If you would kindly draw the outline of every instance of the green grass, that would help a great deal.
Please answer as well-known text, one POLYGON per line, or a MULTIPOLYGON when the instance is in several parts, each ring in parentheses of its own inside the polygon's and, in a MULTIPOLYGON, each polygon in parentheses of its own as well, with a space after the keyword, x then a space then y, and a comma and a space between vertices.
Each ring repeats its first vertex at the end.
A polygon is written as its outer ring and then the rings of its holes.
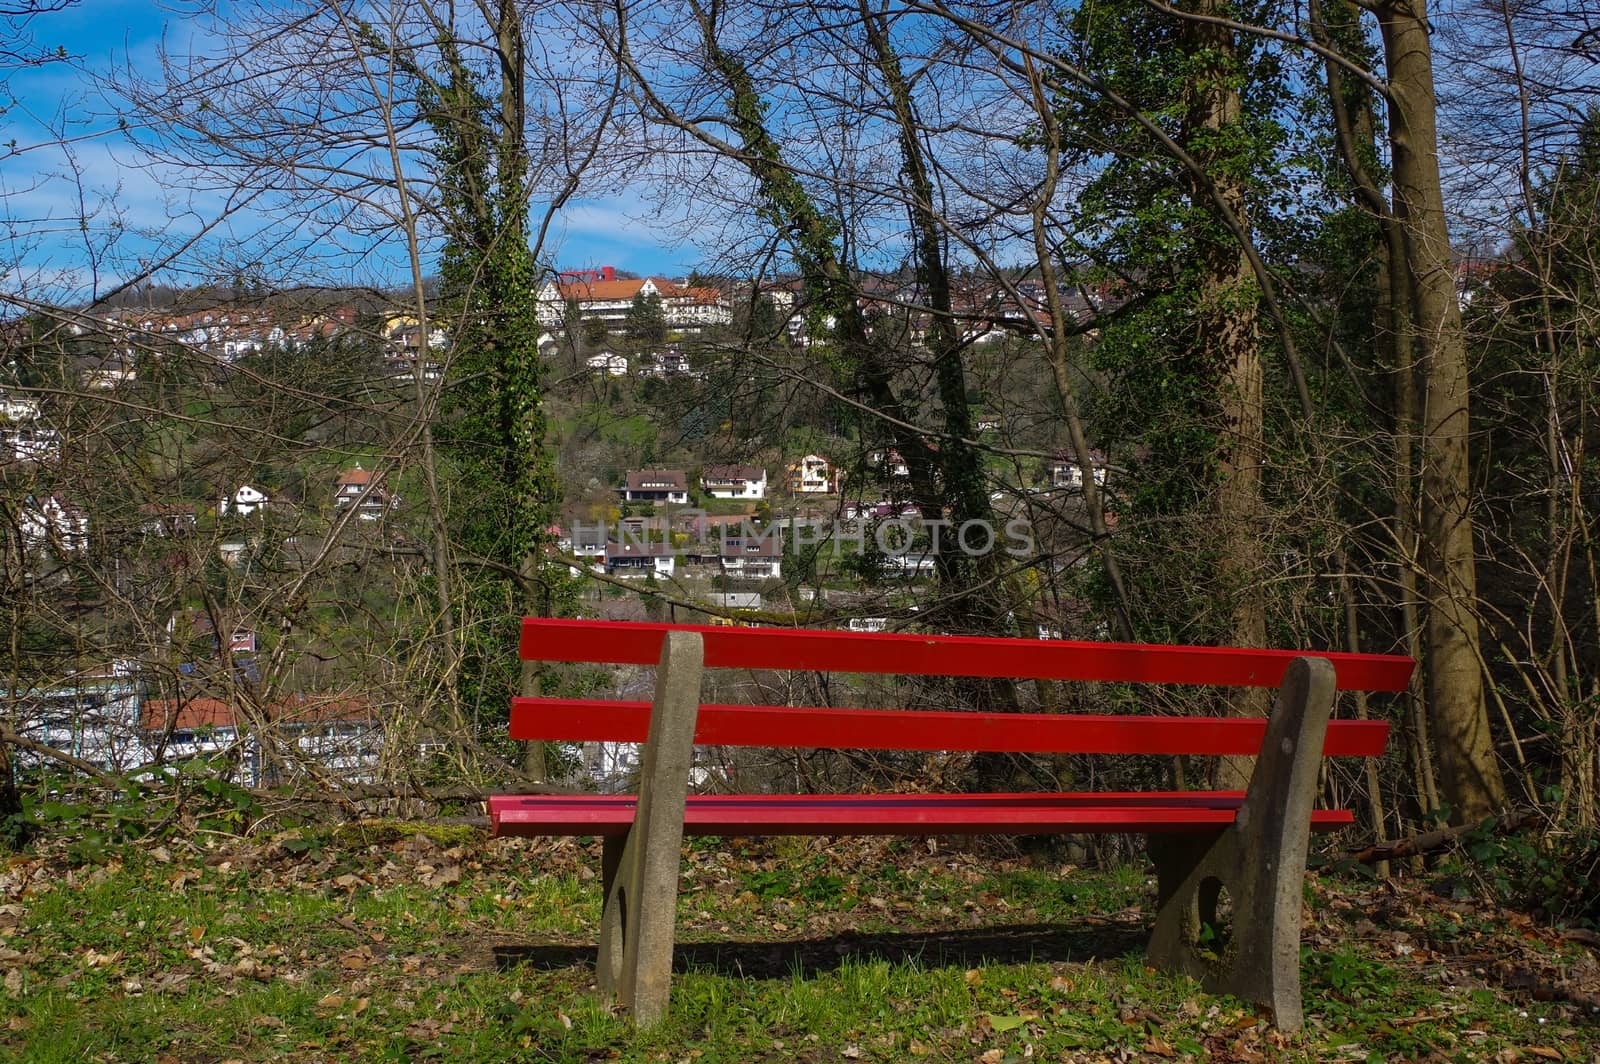
POLYGON ((639 1032, 594 992, 593 952, 598 912, 598 846, 573 840, 487 841, 452 827, 421 835, 390 822, 274 839, 221 839, 214 849, 129 847, 103 865, 72 867, 54 856, 26 855, 0 867, 0 1058, 34 1061, 257 1060, 819 1061, 1193 1059, 1494 1060, 1545 1049, 1555 1059, 1590 1060, 1600 1048, 1595 1016, 1493 981, 1507 963, 1554 977, 1584 970, 1582 949, 1454 902, 1441 906, 1416 883, 1395 894, 1360 884, 1313 879, 1303 968, 1308 1025, 1304 1034, 1284 1039, 1241 1003, 1205 994, 1190 980, 1146 969, 1142 957, 1153 887, 1141 868, 1097 873, 887 841, 698 841, 687 850, 672 1004, 664 1024, 639 1032), (1389 914, 1381 928, 1365 918, 1379 901, 1389 914))

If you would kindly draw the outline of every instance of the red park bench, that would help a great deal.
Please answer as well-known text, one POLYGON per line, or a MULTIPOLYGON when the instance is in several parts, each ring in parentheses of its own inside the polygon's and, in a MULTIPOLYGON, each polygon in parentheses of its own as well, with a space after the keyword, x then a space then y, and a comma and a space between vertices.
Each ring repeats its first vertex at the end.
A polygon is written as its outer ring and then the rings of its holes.
POLYGON ((1314 809, 1321 756, 1380 756, 1387 738, 1387 723, 1330 719, 1337 690, 1404 691, 1414 662, 1398 656, 766 628, 711 627, 531 618, 522 622, 522 660, 657 665, 654 703, 552 697, 514 699, 509 734, 521 740, 644 742, 638 795, 496 795, 487 804, 496 835, 603 836, 603 909, 597 981, 646 1025, 663 1016, 668 995, 682 836, 1145 833, 1158 875, 1158 910, 1147 954, 1150 964, 1196 976, 1206 989, 1267 1005, 1284 1031, 1300 1027, 1299 940, 1304 872, 1310 831, 1331 831, 1354 823, 1350 810, 1314 809), (991 794, 687 794, 694 744, 727 746, 1162 755, 1255 755, 1249 790, 991 794), (702 669, 722 668, 1279 688, 1270 718, 1036 714, 701 704, 702 669), (1204 923, 1214 923, 1220 889, 1233 901, 1232 933, 1221 957, 1198 949, 1204 923))

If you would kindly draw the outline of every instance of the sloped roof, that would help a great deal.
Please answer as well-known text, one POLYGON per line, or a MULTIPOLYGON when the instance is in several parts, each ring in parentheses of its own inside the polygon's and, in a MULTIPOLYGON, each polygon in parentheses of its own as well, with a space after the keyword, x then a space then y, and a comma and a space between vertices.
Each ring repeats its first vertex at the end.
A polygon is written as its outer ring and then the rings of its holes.
POLYGON ((740 464, 705 466, 702 471, 702 481, 750 481, 765 479, 765 470, 759 466, 740 464))
POLYGON ((367 721, 377 719, 375 708, 367 699, 356 696, 328 695, 301 695, 289 696, 269 706, 269 717, 275 722, 291 724, 304 724, 337 721, 367 721))
MULTIPOLYGON (((201 697, 181 700, 159 699, 145 700, 140 709, 140 728, 147 732, 165 731, 175 715, 177 720, 172 725, 174 731, 190 731, 205 727, 224 728, 235 727, 239 721, 236 707, 219 699, 201 697)), ((297 725, 335 721, 365 721, 377 719, 376 710, 368 700, 355 696, 333 695, 290 695, 266 707, 266 718, 273 723, 297 725)))
POLYGON ((687 482, 685 473, 680 470, 644 470, 628 472, 627 477, 627 488, 631 491, 654 490, 668 490, 687 491, 687 482))
POLYGON ((781 534, 773 530, 763 530, 771 534, 747 537, 729 537, 722 540, 720 553, 723 558, 761 558, 768 559, 781 557, 783 550, 781 534))
POLYGON ((562 300, 576 300, 580 302, 599 301, 628 301, 638 295, 648 279, 662 299, 678 294, 677 288, 668 281, 657 278, 641 279, 579 280, 557 285, 562 300))
POLYGON ((608 543, 606 547, 606 555, 608 559, 627 557, 669 557, 674 555, 672 544, 656 542, 642 544, 625 541, 621 543, 608 543))
POLYGON ((225 728, 236 726, 235 707, 218 699, 197 698, 181 700, 145 700, 140 709, 140 728, 146 732, 166 731, 169 725, 176 731, 190 731, 205 727, 225 728))

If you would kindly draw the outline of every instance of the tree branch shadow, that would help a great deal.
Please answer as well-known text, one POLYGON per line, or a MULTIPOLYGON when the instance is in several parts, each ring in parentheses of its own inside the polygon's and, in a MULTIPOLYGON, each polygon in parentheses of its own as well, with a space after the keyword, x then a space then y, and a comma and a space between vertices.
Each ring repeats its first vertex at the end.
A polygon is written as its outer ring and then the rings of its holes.
MULTIPOLYGON (((676 943, 673 955, 674 972, 700 971, 743 978, 765 979, 810 976, 835 970, 848 961, 885 960, 894 964, 912 963, 925 967, 977 967, 983 964, 1082 962, 1123 957, 1143 950, 1149 931, 1139 918, 1123 920, 1109 919, 1086 925, 1029 924, 946 930, 876 933, 848 932, 821 938, 770 941, 746 940, 676 943)), ((595 963, 595 946, 566 944, 500 944, 492 947, 494 968, 501 971, 526 966, 545 971, 595 963)))

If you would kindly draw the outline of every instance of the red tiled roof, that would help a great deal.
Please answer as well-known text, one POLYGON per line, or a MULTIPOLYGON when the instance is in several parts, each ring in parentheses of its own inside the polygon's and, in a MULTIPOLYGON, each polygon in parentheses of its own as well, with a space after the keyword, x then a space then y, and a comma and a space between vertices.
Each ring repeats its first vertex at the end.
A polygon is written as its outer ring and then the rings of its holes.
POLYGON ((145 731, 166 731, 169 725, 176 731, 190 731, 205 727, 233 727, 236 722, 234 707, 220 700, 208 698, 197 698, 184 700, 147 700, 141 705, 140 728, 145 731))
POLYGON ((376 710, 368 700, 357 696, 319 695, 292 695, 272 705, 269 710, 269 715, 274 721, 292 724, 302 724, 332 721, 364 721, 376 719, 376 710))
MULTIPOLYGON (((150 699, 141 705, 140 728, 145 731, 165 731, 176 712, 176 723, 171 725, 175 731, 189 731, 206 727, 226 728, 236 726, 238 717, 235 706, 213 697, 180 700, 150 699)), ((357 696, 323 695, 291 695, 267 707, 266 718, 276 723, 303 724, 331 721, 362 721, 375 719, 377 714, 370 701, 357 696)))
POLYGON ((683 298, 687 293, 664 278, 641 279, 581 280, 557 285, 562 300, 593 301, 620 301, 634 299, 649 279, 661 299, 683 298))

